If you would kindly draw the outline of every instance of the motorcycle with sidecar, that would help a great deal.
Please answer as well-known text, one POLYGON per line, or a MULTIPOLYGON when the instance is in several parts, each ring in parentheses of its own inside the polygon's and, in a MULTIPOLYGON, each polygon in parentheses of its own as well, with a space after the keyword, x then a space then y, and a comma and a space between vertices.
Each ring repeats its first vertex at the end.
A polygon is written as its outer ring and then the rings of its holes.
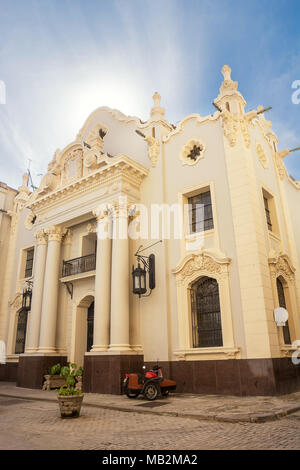
POLYGON ((140 395, 143 395, 146 399, 151 401, 155 399, 160 396, 167 396, 170 391, 176 390, 176 381, 168 379, 163 377, 162 369, 159 365, 155 365, 151 370, 147 371, 145 366, 143 366, 143 373, 130 373, 126 374, 123 383, 123 390, 124 394, 126 394, 128 398, 136 398, 140 395))

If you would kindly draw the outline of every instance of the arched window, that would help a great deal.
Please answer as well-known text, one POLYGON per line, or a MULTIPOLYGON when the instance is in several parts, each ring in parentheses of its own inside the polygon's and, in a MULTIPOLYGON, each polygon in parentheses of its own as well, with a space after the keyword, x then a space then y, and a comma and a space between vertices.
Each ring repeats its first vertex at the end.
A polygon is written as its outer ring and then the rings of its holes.
POLYGON ((218 283, 216 280, 208 277, 204 277, 192 284, 191 293, 191 302, 192 324, 193 348, 209 347, 214 347, 223 346, 222 331, 218 283))
MULTIPOLYGON (((278 277, 276 281, 277 285, 277 289, 279 304, 279 306, 286 309, 286 301, 283 283, 282 282, 278 277)), ((291 341, 289 328, 288 321, 287 321, 285 326, 283 326, 283 330, 284 342, 286 344, 291 344, 291 341)))
POLYGON ((91 351, 93 345, 93 341, 94 321, 94 303, 93 301, 88 309, 87 322, 87 352, 91 351))
POLYGON ((24 353, 25 349, 26 334, 27 324, 27 318, 28 312, 26 309, 22 309, 19 313, 18 317, 17 332, 16 337, 15 354, 20 354, 24 353))

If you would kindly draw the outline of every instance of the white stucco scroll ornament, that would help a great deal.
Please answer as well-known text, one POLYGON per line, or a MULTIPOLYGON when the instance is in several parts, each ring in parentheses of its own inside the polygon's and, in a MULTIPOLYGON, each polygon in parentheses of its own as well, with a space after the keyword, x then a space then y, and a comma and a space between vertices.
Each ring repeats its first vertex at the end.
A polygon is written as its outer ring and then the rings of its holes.
POLYGON ((60 158, 60 153, 59 149, 55 152, 54 156, 52 160, 48 165, 47 172, 44 176, 41 181, 40 186, 37 191, 39 196, 42 196, 49 192, 53 191, 58 187, 60 179, 60 174, 61 168, 58 162, 59 156, 60 158))
POLYGON ((285 308, 279 307, 274 309, 274 318, 276 323, 278 327, 282 326, 286 326, 285 325, 288 319, 288 312, 285 308))
POLYGON ((263 147, 260 143, 256 143, 256 152, 260 161, 260 162, 265 169, 269 168, 268 167, 268 162, 266 154, 263 147))
POLYGON ((37 217, 31 210, 30 212, 27 216, 24 223, 25 227, 27 230, 31 230, 33 227, 36 221, 37 217))
POLYGON ((145 141, 147 142, 148 146, 148 155, 152 163, 152 167, 156 167, 157 162, 160 150, 160 146, 159 141, 155 138, 149 135, 145 137, 145 141))

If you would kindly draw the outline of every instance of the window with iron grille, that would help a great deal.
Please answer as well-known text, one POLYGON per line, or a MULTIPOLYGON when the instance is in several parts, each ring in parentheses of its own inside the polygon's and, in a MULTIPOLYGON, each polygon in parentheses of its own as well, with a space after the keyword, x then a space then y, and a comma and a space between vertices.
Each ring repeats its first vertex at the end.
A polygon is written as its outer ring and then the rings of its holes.
POLYGON ((272 230, 272 224, 270 212, 268 200, 264 195, 264 202, 266 217, 268 227, 271 232, 272 230))
POLYGON ((93 344, 94 321, 94 302, 92 302, 92 303, 88 309, 87 322, 87 352, 90 352, 92 348, 93 344))
POLYGON ((33 264, 34 252, 34 248, 27 250, 26 255, 25 275, 25 278, 30 277, 32 276, 33 264))
POLYGON ((223 346, 222 331, 218 284, 216 280, 211 278, 203 277, 192 286, 191 293, 192 326, 193 346, 194 348, 223 346))
POLYGON ((211 196, 210 191, 206 191, 195 196, 188 198, 189 209, 189 213, 190 233, 195 233, 209 230, 214 228, 213 219, 212 209, 211 196))
MULTIPOLYGON (((279 304, 279 306, 286 309, 286 302, 284 288, 282 283, 280 279, 278 277, 276 281, 277 285, 277 289, 279 304)), ((291 340, 289 328, 288 321, 287 321, 285 326, 281 327, 283 328, 284 344, 291 344, 291 340)))
POLYGON ((25 350, 26 333, 27 325, 27 315, 28 313, 26 309, 22 309, 19 314, 18 316, 18 320, 16 338, 15 350, 15 354, 23 354, 25 350))

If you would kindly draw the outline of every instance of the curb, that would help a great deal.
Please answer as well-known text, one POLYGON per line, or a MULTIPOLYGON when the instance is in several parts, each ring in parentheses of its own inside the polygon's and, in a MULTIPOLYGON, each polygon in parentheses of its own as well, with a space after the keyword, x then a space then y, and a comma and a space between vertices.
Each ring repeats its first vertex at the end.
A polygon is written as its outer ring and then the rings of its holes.
MULTIPOLYGON (((123 407, 116 405, 105 405, 85 402, 83 405, 85 406, 125 412, 131 412, 141 414, 152 414, 156 415, 176 417, 192 419, 202 421, 212 421, 230 423, 238 423, 242 422, 257 423, 263 423, 278 420, 287 416, 300 410, 300 405, 288 408, 284 410, 273 412, 275 413, 269 413, 253 415, 241 414, 238 416, 230 416, 193 414, 173 411, 162 411, 143 409, 138 409, 130 407, 123 407)), ((33 401, 55 402, 56 398, 50 398, 46 397, 44 398, 31 396, 9 395, 11 394, 0 393, 0 397, 13 398, 24 400, 33 401)))

